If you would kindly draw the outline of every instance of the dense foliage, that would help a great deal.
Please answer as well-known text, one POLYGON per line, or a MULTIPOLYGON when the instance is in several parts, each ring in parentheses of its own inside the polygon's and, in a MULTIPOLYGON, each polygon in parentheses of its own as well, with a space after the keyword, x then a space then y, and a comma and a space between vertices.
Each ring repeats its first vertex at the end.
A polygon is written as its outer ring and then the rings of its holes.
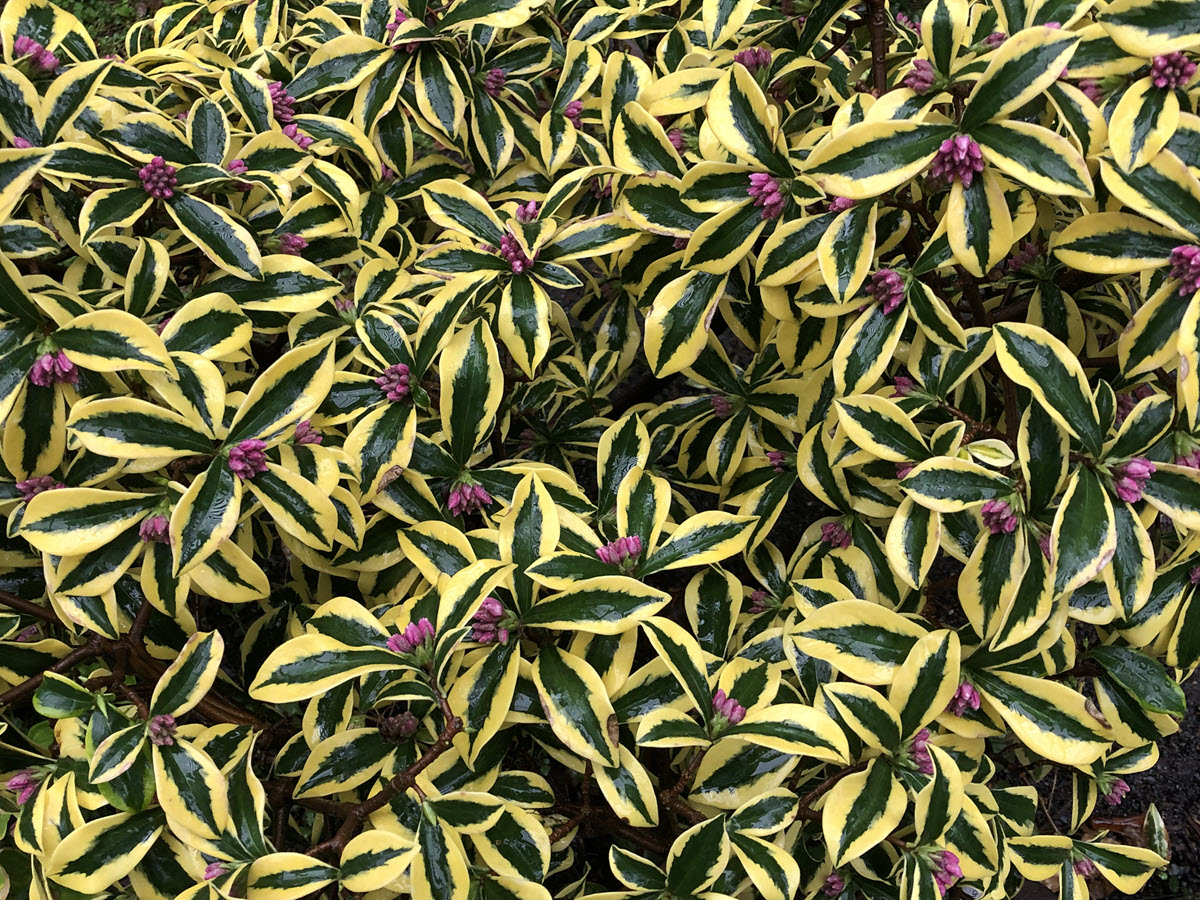
POLYGON ((1098 799, 1117 804, 1185 712, 1180 682, 1200 660, 1200 90, 1200 5, 1190 0, 933 0, 917 23, 873 0, 654 0, 615 7, 571 0, 215 0, 167 5, 127 34, 125 58, 100 58, 77 18, 43 0, 8 0, 0 14, 0 498, 8 519, 0 557, 2 895, 48 898, 549 898, 1009 897, 1029 878, 1081 898, 1100 884, 1134 892, 1167 861, 1168 839, 1152 807, 1114 829, 1098 799))

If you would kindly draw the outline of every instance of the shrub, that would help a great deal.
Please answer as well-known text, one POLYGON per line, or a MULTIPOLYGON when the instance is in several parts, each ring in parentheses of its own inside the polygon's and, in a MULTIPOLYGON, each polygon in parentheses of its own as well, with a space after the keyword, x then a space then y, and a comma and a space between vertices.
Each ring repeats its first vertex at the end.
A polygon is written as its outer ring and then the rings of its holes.
POLYGON ((33 898, 484 898, 722 898, 1012 896, 1024 879, 1053 880, 1071 897, 1103 882, 1130 893, 1166 863, 1167 835, 1153 807, 1111 832, 1094 814, 1100 796, 1117 804, 1185 711, 1179 681, 1200 662, 1200 299, 1200 118, 1194 115, 1200 28, 1188 0, 932 2, 917 21, 851 0, 711 0, 614 6, 532 0, 215 2, 170 4, 128 31, 125 59, 100 58, 77 18, 43 0, 9 0, 0 16, 0 346, 4 535, 0 603, 6 885, 33 898))

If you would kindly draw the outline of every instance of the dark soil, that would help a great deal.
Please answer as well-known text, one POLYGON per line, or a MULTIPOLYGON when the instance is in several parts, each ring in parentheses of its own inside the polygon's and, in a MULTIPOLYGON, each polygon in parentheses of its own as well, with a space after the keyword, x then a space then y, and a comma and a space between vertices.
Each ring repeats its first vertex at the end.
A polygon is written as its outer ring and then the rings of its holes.
POLYGON ((1151 803, 1155 804, 1165 820, 1171 842, 1172 856, 1166 873, 1148 883, 1139 896, 1140 900, 1168 900, 1200 897, 1200 678, 1192 677, 1184 686, 1188 709, 1179 732, 1159 741, 1160 761, 1152 770, 1125 778, 1132 789, 1115 811, 1116 816, 1143 813, 1151 803))

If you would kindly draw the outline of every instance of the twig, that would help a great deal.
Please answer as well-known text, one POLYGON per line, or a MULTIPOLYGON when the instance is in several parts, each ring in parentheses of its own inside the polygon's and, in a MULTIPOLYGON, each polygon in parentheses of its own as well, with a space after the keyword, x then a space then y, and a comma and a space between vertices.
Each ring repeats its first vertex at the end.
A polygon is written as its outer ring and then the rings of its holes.
POLYGON ((823 55, 819 57, 817 61, 824 63, 830 58, 847 43, 856 29, 865 23, 860 19, 846 25, 845 31, 823 55))
POLYGON ((311 848, 307 854, 315 857, 331 852, 336 858, 369 816, 389 803, 397 796, 415 786, 417 776, 430 765, 450 747, 455 736, 462 731, 463 721, 452 714, 444 694, 435 688, 445 719, 445 724, 437 739, 415 763, 394 777, 377 793, 351 808, 342 825, 333 837, 311 848))
POLYGON ((664 807, 668 808, 695 824, 706 821, 707 817, 703 814, 689 805, 680 798, 680 794, 693 780, 707 751, 707 747, 696 754, 685 771, 671 788, 660 792, 660 800, 664 807))
POLYGON ((868 763, 861 762, 850 767, 844 769, 827 778, 806 794, 800 800, 798 817, 813 820, 819 819, 821 815, 812 809, 814 803, 841 780, 850 775, 865 769, 868 763))
MULTIPOLYGON (((102 639, 94 636, 86 643, 47 668, 46 672, 62 673, 85 661, 102 655, 102 639)), ((44 673, 39 673, 0 695, 0 707, 15 704, 33 695, 42 682, 44 673)))
POLYGON ((870 0, 871 13, 868 23, 870 34, 870 43, 873 83, 876 96, 881 96, 887 89, 887 27, 886 0, 870 0))
POLYGON ((0 602, 14 610, 23 614, 38 618, 47 623, 61 626, 61 622, 52 610, 23 599, 5 590, 0 590, 0 602))

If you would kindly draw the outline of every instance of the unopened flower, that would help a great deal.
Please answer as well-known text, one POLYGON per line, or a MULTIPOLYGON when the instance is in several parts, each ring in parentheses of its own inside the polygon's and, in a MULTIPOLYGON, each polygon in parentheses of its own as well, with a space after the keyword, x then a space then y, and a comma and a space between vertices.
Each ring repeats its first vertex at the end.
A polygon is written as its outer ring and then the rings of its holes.
POLYGON ((1073 863, 1074 871, 1085 878, 1096 875, 1098 871, 1093 862, 1085 857, 1077 858, 1073 863))
POLYGON ((525 204, 518 206, 516 216, 517 220, 522 223, 530 223, 536 220, 539 212, 539 207, 536 201, 532 200, 525 204))
POLYGON ((279 238, 279 249, 282 254, 288 255, 299 256, 303 250, 307 248, 308 244, 307 240, 296 234, 288 232, 283 234, 279 238))
POLYGON ((980 708, 981 698, 975 687, 968 682, 964 681, 958 687, 947 708, 950 713, 958 718, 970 711, 975 711, 980 708))
POLYGON ((992 49, 996 48, 1003 44, 1007 39, 1008 35, 1003 32, 994 32, 983 38, 983 43, 988 47, 992 49))
POLYGON ((1131 788, 1124 779, 1116 778, 1104 786, 1104 800, 1110 805, 1116 805, 1120 804, 1131 788))
POLYGON ((168 199, 174 195, 174 189, 177 185, 176 168, 166 163, 163 157, 157 156, 139 170, 138 175, 144 190, 156 199, 168 199))
POLYGON ((418 729, 419 722, 412 712, 406 710, 400 714, 383 718, 379 723, 379 733, 381 738, 388 743, 399 743, 412 737, 418 729))
POLYGON ((502 603, 494 597, 487 597, 483 602, 471 620, 472 630, 470 639, 478 643, 507 643, 510 633, 507 624, 511 624, 507 611, 502 603))
POLYGON ((591 180, 590 191, 596 199, 604 199, 612 196, 612 190, 613 178, 598 177, 591 180))
POLYGON ((944 895, 948 888, 963 877, 959 858, 954 852, 942 850, 928 854, 937 887, 940 895, 944 895))
POLYGON ((784 451, 773 450, 766 452, 766 456, 776 474, 782 474, 785 470, 785 466, 787 454, 784 451))
POLYGON ((19 149, 28 149, 32 147, 32 143, 23 137, 16 134, 12 139, 13 147, 19 149))
POLYGON ((852 537, 850 533, 841 523, 835 522, 828 522, 822 525, 821 532, 822 541, 826 543, 842 549, 848 548, 852 542, 852 537))
MULTIPOLYGON (((239 158, 232 160, 226 168, 231 175, 241 175, 248 171, 248 167, 244 160, 239 158)), ((236 186, 239 191, 245 192, 251 190, 253 185, 246 182, 238 182, 236 186)))
POLYGON ((1040 255, 1040 251, 1036 244, 1029 242, 1024 242, 1008 261, 1007 265, 1010 271, 1016 271, 1025 267, 1037 259, 1040 255))
POLYGON ((606 563, 617 566, 624 566, 629 562, 636 561, 643 549, 642 540, 638 534, 619 538, 600 548, 595 551, 597 558, 606 563))
POLYGON ((781 191, 779 182, 768 173, 756 172, 749 176, 750 183, 747 192, 753 201, 753 205, 761 209, 761 216, 764 220, 780 217, 786 206, 786 198, 781 191))
POLYGON ((172 715, 156 715, 150 721, 148 728, 151 742, 157 746, 170 746, 175 744, 176 722, 172 715))
POLYGON ((293 141, 302 150, 307 150, 313 142, 313 138, 299 131, 298 126, 294 123, 285 126, 282 130, 284 135, 293 141))
POLYGON ((896 480, 902 480, 911 472, 915 465, 914 463, 908 462, 899 462, 895 464, 896 480))
POLYGON ((154 515, 143 520, 139 527, 139 535, 142 541, 148 543, 170 543, 169 528, 169 519, 162 515, 154 515))
POLYGON ((1170 278, 1180 280, 1179 292, 1180 296, 1191 296, 1200 290, 1200 246, 1190 245, 1185 245, 1173 248, 1169 260, 1171 265, 1170 278))
POLYGON ((731 725, 737 725, 745 718, 746 709, 733 698, 729 697, 723 689, 718 689, 712 699, 712 707, 715 714, 725 720, 731 725))
POLYGON ((23 58, 28 58, 35 67, 47 72, 54 72, 59 66, 59 61, 56 55, 47 49, 39 42, 25 35, 19 35, 14 39, 13 46, 14 57, 23 58))
POLYGON ((375 383, 385 395, 389 401, 397 402, 405 398, 411 390, 411 375, 409 367, 405 364, 399 363, 391 366, 375 379, 375 383))
POLYGON ((411 654, 423 648, 431 648, 436 634, 434 627, 428 618, 421 618, 418 622, 409 624, 403 632, 392 635, 388 638, 386 646, 390 650, 398 653, 411 654))
POLYGON ((35 496, 48 490, 60 489, 66 486, 53 477, 45 474, 45 476, 36 476, 17 483, 15 486, 25 502, 31 501, 35 496))
POLYGON ((393 20, 386 25, 385 29, 389 34, 389 36, 394 36, 400 25, 407 21, 409 17, 401 10, 397 9, 394 14, 393 20))
POLYGON ((897 23, 911 30, 918 30, 919 26, 917 22, 903 12, 897 12, 895 18, 897 23))
POLYGON ((1079 81, 1078 86, 1081 92, 1096 105, 1100 105, 1104 98, 1104 91, 1099 81, 1095 79, 1086 78, 1079 81))
POLYGON ((916 59, 903 80, 903 85, 918 94, 923 95, 932 89, 937 81, 937 72, 928 60, 916 59))
POLYGON ((256 475, 268 470, 267 462, 265 453, 266 445, 261 439, 248 439, 242 441, 230 450, 228 457, 228 468, 242 481, 252 479, 256 475))
POLYGON ((228 873, 229 869, 225 863, 221 862, 211 862, 206 867, 203 874, 203 880, 210 881, 222 877, 228 873))
POLYGON ((509 234, 504 234, 501 238, 499 253, 509 264, 513 274, 520 274, 528 270, 534 261, 525 254, 524 250, 515 237, 509 234))
POLYGON ((1155 87, 1161 89, 1177 89, 1186 86, 1196 72, 1197 64, 1187 58, 1184 53, 1176 51, 1163 55, 1156 56, 1153 60, 1151 67, 1150 78, 1155 87))
POLYGON ((856 204, 856 200, 846 197, 834 197, 829 204, 829 212, 834 213, 839 213, 854 207, 856 204))
POLYGON ((567 104, 563 110, 563 114, 573 125, 577 129, 582 128, 582 120, 583 104, 581 100, 572 100, 567 104))
POLYGON ((929 740, 931 735, 928 729, 922 728, 914 737, 909 748, 910 757, 921 774, 931 775, 934 771, 934 767, 931 754, 928 748, 929 740))
POLYGON ((735 54, 734 61, 741 64, 752 72, 768 67, 771 61, 771 53, 766 47, 758 47, 740 51, 735 54))
POLYGON ((1039 536, 1038 541, 1038 546, 1044 557, 1048 561, 1052 561, 1052 551, 1051 534, 1047 533, 1039 536))
POLYGON ((827 877, 824 884, 821 889, 822 893, 828 897, 839 897, 845 890, 846 886, 846 882, 837 871, 833 871, 827 877))
POLYGON ((884 314, 890 314, 900 307, 905 301, 905 285, 903 277, 893 269, 885 268, 873 274, 871 278, 871 284, 869 289, 874 299, 881 307, 884 314))
POLYGON ((1200 584, 1200 564, 1191 570, 1189 574, 1189 580, 1192 585, 1200 584))
POLYGON ((275 119, 285 125, 291 123, 294 118, 294 105, 296 101, 287 91, 284 85, 279 81, 269 83, 268 89, 272 104, 275 119))
POLYGON ((1136 503, 1142 499, 1144 487, 1156 470, 1155 464, 1143 457, 1138 457, 1130 460, 1114 469, 1114 487, 1119 498, 1127 503, 1136 503))
POLYGON ((752 592, 750 596, 751 604, 749 611, 752 614, 759 614, 765 612, 768 608, 768 602, 771 598, 767 591, 759 589, 752 592))
POLYGON ((900 398, 908 396, 917 386, 915 380, 909 377, 901 375, 896 375, 893 380, 893 398, 900 398))
POLYGON ((1008 500, 994 499, 984 503, 981 509, 982 522, 989 530, 991 534, 1012 533, 1016 529, 1018 522, 1015 512, 1008 500))
POLYGON ((676 151, 682 153, 686 147, 684 134, 681 129, 676 128, 670 130, 667 134, 668 139, 676 151))
POLYGON ((29 379, 33 384, 43 387, 66 383, 77 384, 79 380, 79 370, 61 350, 44 354, 35 361, 29 373, 29 379))
POLYGON ((33 771, 28 768, 10 777, 6 783, 6 788, 16 794, 16 801, 18 805, 25 805, 36 793, 40 785, 33 771))
POLYGON ((485 78, 484 87, 485 92, 490 96, 494 98, 498 98, 503 89, 506 82, 506 74, 501 68, 493 68, 487 74, 485 78))
POLYGON ((472 482, 464 482, 454 487, 450 492, 447 503, 449 511, 455 516, 467 514, 490 505, 494 500, 482 485, 472 482))
POLYGON ((710 396, 710 404, 715 415, 719 418, 726 419, 733 413, 733 405, 729 399, 723 395, 717 395, 710 396))
POLYGON ((984 165, 981 148, 970 136, 961 134, 951 138, 948 138, 940 145, 930 171, 932 177, 950 183, 958 181, 965 187, 970 186, 976 174, 983 171, 984 165))
POLYGON ((322 443, 323 438, 321 434, 314 428, 309 420, 303 420, 297 424, 294 433, 294 442, 299 445, 318 445, 322 443))

